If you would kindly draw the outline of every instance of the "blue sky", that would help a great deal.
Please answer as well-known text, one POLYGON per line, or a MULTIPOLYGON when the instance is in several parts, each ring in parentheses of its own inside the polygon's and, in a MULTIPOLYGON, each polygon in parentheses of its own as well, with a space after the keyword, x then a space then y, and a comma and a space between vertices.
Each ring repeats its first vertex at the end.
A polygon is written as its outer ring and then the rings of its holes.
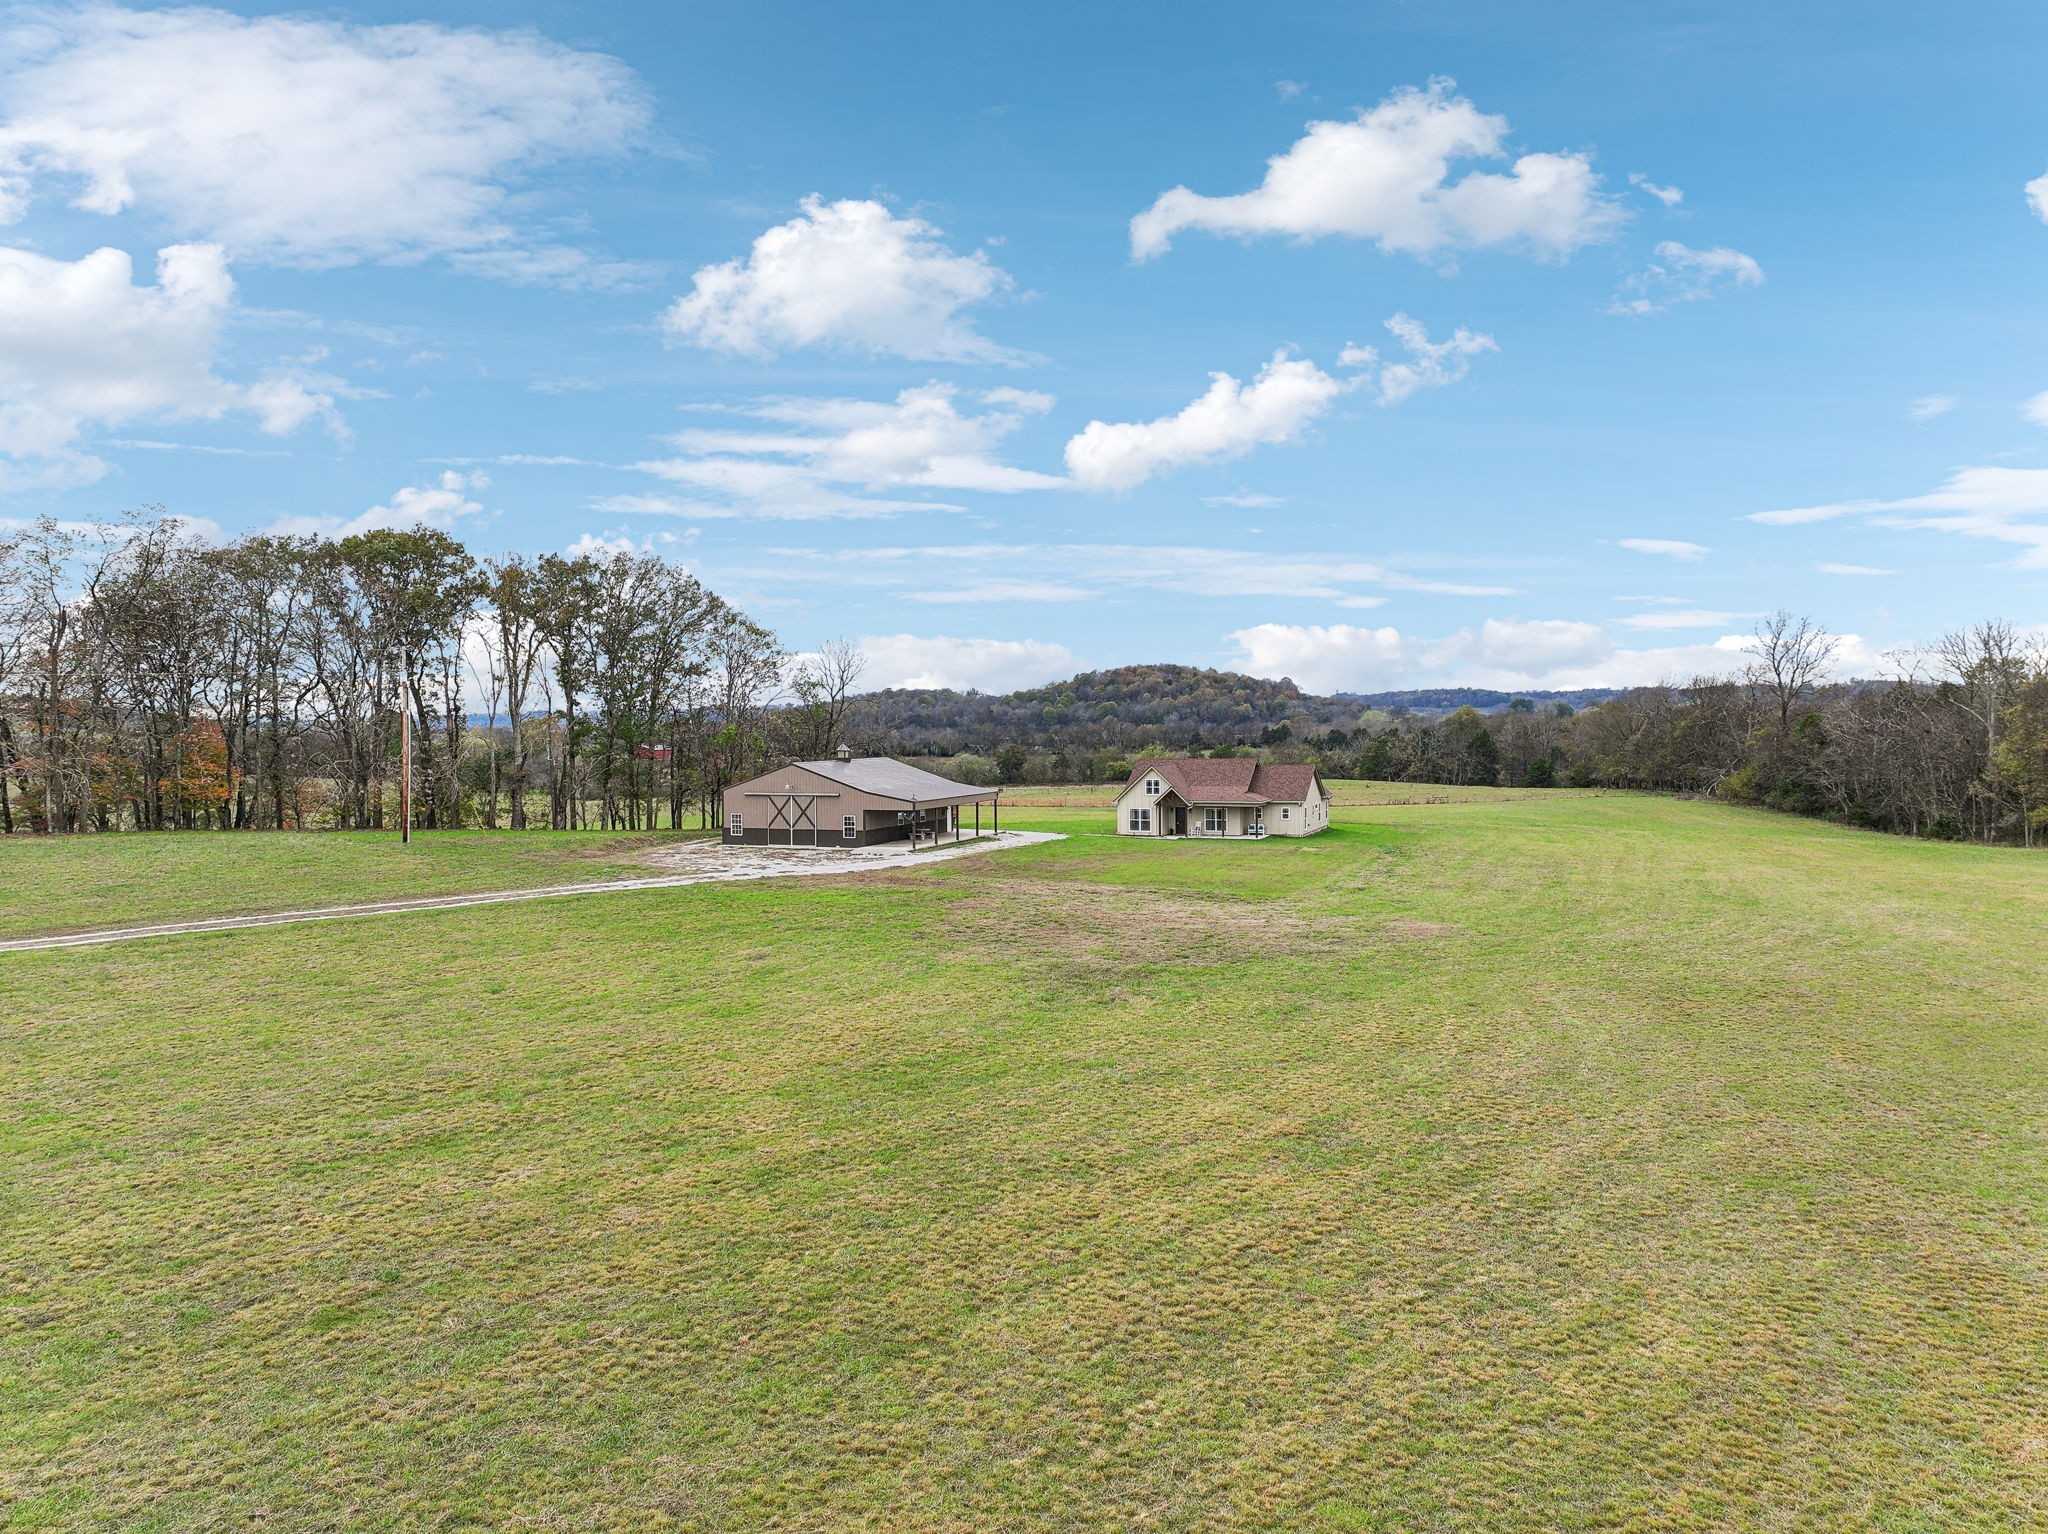
POLYGON ((0 96, 0 518, 90 518, 149 502, 223 530, 331 531, 424 517, 484 550, 634 544, 681 559, 800 648, 844 634, 870 651, 870 681, 1011 687, 1116 662, 1174 660, 1290 675, 1311 688, 1632 683, 1730 665, 1756 614, 1785 605, 1843 633, 1849 670, 1969 620, 2048 620, 2048 179, 2048 16, 2037 7, 1797 9, 1774 6, 1182 5, 370 6, 335 13, 55 7, 10 10, 0 96))

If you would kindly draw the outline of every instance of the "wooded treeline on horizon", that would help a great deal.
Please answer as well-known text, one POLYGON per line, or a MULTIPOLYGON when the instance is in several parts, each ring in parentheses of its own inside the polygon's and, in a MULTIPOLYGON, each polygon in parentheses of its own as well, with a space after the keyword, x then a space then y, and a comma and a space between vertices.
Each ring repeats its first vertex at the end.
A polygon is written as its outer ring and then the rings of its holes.
POLYGON ((823 755, 837 739, 860 657, 842 643, 794 665, 772 633, 663 558, 632 552, 478 558, 438 529, 374 530, 339 539, 252 535, 213 545, 187 537, 177 520, 159 515, 96 529, 42 520, 0 542, 0 830, 379 828, 393 823, 402 705, 412 714, 417 826, 525 828, 539 804, 549 826, 645 829, 702 817, 728 783, 785 754, 823 755))
POLYGON ((1586 708, 1518 699, 1500 713, 1401 714, 1304 694, 1291 683, 1176 665, 1127 666, 1005 696, 897 691, 855 696, 862 657, 842 641, 798 661, 765 629, 658 555, 628 552, 477 558, 444 531, 375 530, 336 540, 251 535, 213 546, 187 537, 176 519, 154 515, 95 530, 45 520, 0 539, 0 830, 372 829, 395 825, 400 706, 412 714, 417 826, 657 828, 709 823, 723 788, 783 759, 823 757, 844 739, 864 751, 928 758, 940 772, 971 783, 1118 781, 1141 756, 1233 751, 1317 764, 1327 776, 1460 785, 1613 787, 1707 794, 1909 835, 2033 844, 2048 835, 2048 654, 2005 623, 1987 622, 1900 660, 1896 679, 1827 683, 1834 642, 1813 624, 1780 613, 1761 626, 1741 674, 1631 690, 1586 708))
POLYGON ((1004 696, 900 690, 857 700, 858 737, 898 754, 943 756, 939 770, 971 782, 1120 781, 1143 756, 1233 752, 1316 765, 1329 777, 1453 785, 1609 787, 1710 795, 1907 835, 2034 844, 2048 837, 2048 654, 2004 622, 1988 622, 1896 659, 1902 674, 1892 679, 1826 683, 1835 641, 1811 623, 1780 612, 1761 625, 1739 674, 1626 690, 1588 707, 1518 698, 1491 715, 1468 706, 1429 715, 1362 706, 1357 698, 1307 696, 1291 683, 1173 665, 1128 666, 1004 696))

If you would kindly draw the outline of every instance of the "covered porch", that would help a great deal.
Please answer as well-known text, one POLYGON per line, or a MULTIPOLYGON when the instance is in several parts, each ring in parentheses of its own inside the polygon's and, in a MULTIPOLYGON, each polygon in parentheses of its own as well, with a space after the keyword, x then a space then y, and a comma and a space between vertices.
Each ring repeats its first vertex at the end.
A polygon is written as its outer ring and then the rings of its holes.
POLYGON ((897 812, 896 818, 913 850, 938 846, 949 846, 1001 835, 999 789, 942 804, 924 806, 914 805, 910 810, 897 812))
POLYGON ((1265 835, 1264 805, 1241 801, 1219 802, 1186 799, 1177 790, 1168 788, 1154 799, 1150 807, 1152 822, 1150 834, 1155 836, 1200 839, 1260 837, 1265 835))
POLYGON ((1187 808, 1185 829, 1172 833, 1193 838, 1259 837, 1265 835, 1264 806, 1251 804, 1206 804, 1198 801, 1187 808))

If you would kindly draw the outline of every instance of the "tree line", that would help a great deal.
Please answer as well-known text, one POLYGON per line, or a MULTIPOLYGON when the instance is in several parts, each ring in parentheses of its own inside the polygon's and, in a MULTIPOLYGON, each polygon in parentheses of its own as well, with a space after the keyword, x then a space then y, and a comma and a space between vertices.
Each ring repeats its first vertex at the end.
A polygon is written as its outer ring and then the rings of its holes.
POLYGON ((648 553, 477 556, 448 533, 428 527, 374 530, 339 539, 258 534, 207 543, 155 507, 105 527, 40 520, 0 539, 0 831, 375 829, 395 824, 401 710, 411 717, 416 825, 647 829, 713 817, 721 790, 776 759, 825 755, 841 736, 861 657, 843 641, 795 663, 772 633, 675 564, 648 553))
POLYGON ((1434 784, 1609 787, 1707 795, 1912 836, 2034 845, 2048 837, 2048 650, 2006 622, 1987 622, 1892 657, 1898 674, 1881 680, 1827 681, 1837 641, 1812 621, 1779 612, 1758 626, 1746 665, 1733 674, 1632 689, 1588 709, 1518 700, 1490 716, 1467 706, 1439 717, 1366 715, 1354 728, 1308 728, 1264 754, 1315 761, 1327 775, 1434 784))
POLYGON ((1326 776, 1451 785, 1614 787, 1708 795, 1914 836, 2034 844, 2048 837, 2048 652, 2008 622, 1987 622, 1892 657, 1895 676, 1828 682, 1838 643, 1813 622, 1780 612, 1758 626, 1745 663, 1732 674, 1620 691, 1588 706, 1518 697, 1490 714, 1468 705, 1440 713, 1365 707, 1355 697, 1311 697, 1286 681, 1273 682, 1181 667, 1126 667, 999 698, 953 693, 882 693, 870 726, 902 750, 940 755, 937 769, 970 782, 1121 781, 1145 755, 1250 753, 1272 760, 1316 763, 1326 776))
POLYGON ((401 710, 411 718, 416 826, 652 829, 712 822, 724 788, 784 759, 822 757, 847 739, 865 751, 931 757, 944 774, 972 783, 1119 781, 1142 755, 1240 752, 1319 765, 1326 775, 1422 783, 1614 787, 1705 794, 1917 836, 2030 844, 2048 835, 2048 653, 2007 622, 1983 623, 1897 657, 1897 675, 1879 681, 1827 682, 1837 643, 1821 627, 1781 612, 1760 625, 1741 671, 1628 691, 1589 707, 1516 698, 1501 712, 1408 713, 1307 695, 1292 683, 1173 665, 1123 667, 1005 696, 897 691, 855 696, 863 658, 844 640, 797 660, 765 628, 666 559, 637 552, 477 556, 448 533, 424 526, 330 539, 259 534, 208 543, 156 508, 105 527, 40 520, 0 539, 0 832, 395 827, 401 710))

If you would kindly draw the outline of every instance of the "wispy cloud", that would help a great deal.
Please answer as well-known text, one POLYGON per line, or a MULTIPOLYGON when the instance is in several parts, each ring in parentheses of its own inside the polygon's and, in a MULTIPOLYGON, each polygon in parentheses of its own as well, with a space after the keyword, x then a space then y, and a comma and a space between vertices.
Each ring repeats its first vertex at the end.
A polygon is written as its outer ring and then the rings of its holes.
MULTIPOLYGON (((667 439, 679 452, 632 467, 684 489, 689 515, 799 520, 884 517, 912 511, 963 511, 957 502, 906 496, 903 491, 965 491, 1000 494, 1070 488, 1065 478, 1011 466, 993 455, 1001 441, 1055 404, 1050 395, 1008 388, 965 394, 950 384, 932 383, 904 390, 889 401, 836 398, 770 398, 741 409, 749 424, 687 429, 667 439)), ((672 506, 613 497, 598 506, 600 510, 673 512, 672 506)))
POLYGON ((1623 627, 1642 630, 1670 630, 1708 628, 1724 628, 1732 624, 1752 620, 1761 615, 1754 612, 1738 612, 1697 609, 1641 611, 1618 620, 1623 627))
POLYGON ((1668 210, 1677 209, 1684 199, 1684 192, 1678 187, 1658 184, 1640 173, 1631 173, 1628 178, 1629 183, 1657 201, 1668 210))
POLYGON ((1390 591, 1475 598, 1517 594, 1514 587, 1443 581, 1350 556, 1314 552, 1283 556, 1264 551, 1190 545, 980 543, 924 546, 908 545, 851 550, 787 547, 764 549, 768 564, 745 567, 740 573, 753 581, 825 581, 899 589, 910 599, 930 603, 1094 601, 1126 593, 1151 591, 1220 599, 1262 596, 1361 608, 1382 605, 1390 591))
POLYGON ((2020 546, 2021 551, 2010 563, 2014 569, 2048 569, 2048 475, 2048 470, 1976 465, 1958 470, 1931 493, 1894 500, 1865 499, 1750 513, 1745 520, 1772 526, 1800 525, 1854 517, 1888 529, 1940 532, 2020 546))
POLYGON ((1684 562, 1696 563, 1704 561, 1712 552, 1709 547, 1683 540, 1632 537, 1616 540, 1617 546, 1638 553, 1669 558, 1684 562))
POLYGON ((1673 240, 1656 245, 1655 258, 1645 269, 1628 277, 1607 308, 1613 314, 1641 317, 1659 314, 1677 304, 1705 300, 1727 289, 1760 286, 1765 280, 1764 270, 1754 258, 1727 247, 1695 249, 1673 240))

